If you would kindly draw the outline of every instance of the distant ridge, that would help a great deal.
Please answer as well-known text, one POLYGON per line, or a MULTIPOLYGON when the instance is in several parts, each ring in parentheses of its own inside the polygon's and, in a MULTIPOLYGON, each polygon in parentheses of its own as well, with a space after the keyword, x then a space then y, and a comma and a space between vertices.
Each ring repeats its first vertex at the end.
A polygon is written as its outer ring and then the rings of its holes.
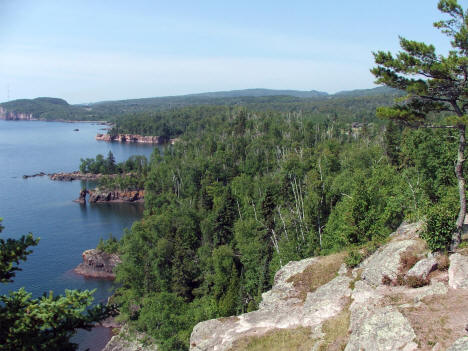
POLYGON ((333 99, 352 99, 364 97, 384 97, 389 101, 402 92, 397 90, 384 87, 376 87, 378 88, 343 91, 334 94, 313 90, 308 91, 294 90, 284 90, 264 89, 260 88, 202 93, 172 96, 106 101, 84 104, 69 105, 65 100, 51 97, 41 97, 34 99, 21 99, 0 103, 4 120, 7 114, 13 116, 26 114, 33 119, 50 120, 107 120, 111 117, 145 111, 150 112, 165 111, 178 108, 206 105, 229 106, 240 105, 273 106, 277 109, 292 109, 294 104, 303 103, 313 104, 333 99))
POLYGON ((250 97, 278 96, 291 96, 305 98, 311 98, 324 97, 329 95, 328 93, 314 90, 307 91, 293 90, 280 90, 257 88, 252 89, 234 90, 228 91, 210 92, 185 95, 195 97, 195 96, 206 97, 220 98, 221 97, 243 97, 241 96, 250 97))

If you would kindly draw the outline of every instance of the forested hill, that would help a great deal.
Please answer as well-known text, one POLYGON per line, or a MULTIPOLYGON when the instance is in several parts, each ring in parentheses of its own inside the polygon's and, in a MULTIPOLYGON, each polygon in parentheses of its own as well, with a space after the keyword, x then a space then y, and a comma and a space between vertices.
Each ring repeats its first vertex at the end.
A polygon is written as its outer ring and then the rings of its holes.
POLYGON ((65 100, 57 98, 45 97, 41 97, 34 99, 20 99, 2 103, 1 102, 0 106, 6 113, 10 113, 14 115, 19 114, 24 114, 31 115, 33 119, 50 120, 96 120, 96 116, 90 113, 89 110, 82 106, 69 105, 65 100))
MULTIPOLYGON (((123 260, 117 269, 117 277, 120 287, 114 296, 115 302, 120 304, 120 318, 130 326, 151 336, 162 351, 188 350, 190 333, 198 322, 252 311, 258 308, 263 293, 271 288, 275 272, 290 261, 347 250, 347 263, 351 266, 358 264, 364 257, 375 250, 404 219, 414 221, 426 216, 431 224, 436 217, 438 229, 455 222, 458 194, 452 166, 457 147, 453 130, 404 129, 393 124, 367 123, 352 128, 345 115, 329 116, 298 112, 286 113, 214 106, 203 118, 189 118, 185 132, 176 143, 160 154, 158 147, 141 175, 145 189, 145 217, 136 222, 119 243, 118 251, 123 260)), ((446 230, 435 236, 431 247, 442 247, 447 243, 446 230)))
POLYGON ((296 111, 310 111, 319 110, 330 105, 341 105, 345 109, 349 106, 376 102, 376 105, 390 102, 398 94, 395 90, 379 87, 380 88, 348 91, 330 95, 323 92, 313 91, 252 89, 173 96, 113 101, 107 101, 89 104, 71 105, 64 100, 55 98, 22 99, 1 103, 0 107, 9 113, 30 114, 36 119, 49 120, 109 120, 124 115, 145 112, 158 112, 199 105, 234 106, 242 105, 259 110, 273 110, 289 112, 296 111))

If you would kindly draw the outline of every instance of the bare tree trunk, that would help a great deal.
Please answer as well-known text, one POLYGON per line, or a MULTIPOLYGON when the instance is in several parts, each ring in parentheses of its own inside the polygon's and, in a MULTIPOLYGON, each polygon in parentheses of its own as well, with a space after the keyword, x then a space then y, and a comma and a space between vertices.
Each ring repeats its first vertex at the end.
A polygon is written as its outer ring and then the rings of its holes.
POLYGON ((461 237, 463 229, 463 226, 466 214, 466 204, 465 185, 465 181, 463 173, 463 165, 465 160, 464 156, 465 144, 465 125, 458 125, 459 135, 459 142, 457 162, 455 167, 455 171, 458 181, 459 199, 460 205, 460 209, 458 217, 456 223, 456 230, 452 237, 452 241, 450 246, 450 250, 453 251, 457 248, 461 241, 461 237))

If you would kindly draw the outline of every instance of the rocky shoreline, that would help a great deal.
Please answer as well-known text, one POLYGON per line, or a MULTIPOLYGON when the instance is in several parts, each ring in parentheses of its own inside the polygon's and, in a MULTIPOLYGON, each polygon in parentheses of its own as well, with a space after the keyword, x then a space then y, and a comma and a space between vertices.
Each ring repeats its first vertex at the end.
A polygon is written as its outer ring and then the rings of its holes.
POLYGON ((86 196, 89 195, 88 202, 91 203, 117 202, 121 203, 130 202, 135 203, 140 203, 144 201, 145 192, 143 189, 122 191, 118 190, 101 190, 98 188, 92 190, 84 189, 80 192, 79 198, 73 201, 83 204, 87 203, 86 202, 86 196))
POLYGON ((115 273, 114 271, 116 266, 121 263, 120 257, 116 254, 109 254, 105 252, 95 249, 91 249, 83 252, 82 256, 83 262, 78 265, 74 270, 75 273, 82 275, 88 278, 115 280, 115 273))
POLYGON ((166 144, 169 140, 168 138, 161 136, 144 136, 137 134, 119 134, 115 135, 107 134, 96 134, 96 140, 101 141, 105 141, 109 142, 113 141, 120 142, 136 143, 159 144, 166 144))
MULTIPOLYGON (((100 173, 96 174, 92 173, 82 173, 78 171, 73 172, 64 172, 50 173, 40 172, 35 174, 29 175, 23 175, 22 178, 25 179, 37 177, 48 176, 51 180, 60 181, 72 181, 77 180, 96 181, 104 177, 109 177, 113 178, 122 174, 104 174, 100 173)), ((131 175, 131 173, 123 174, 124 175, 131 175)))
POLYGON ((168 143, 172 145, 179 140, 177 138, 170 139, 162 136, 145 136, 137 134, 119 134, 115 135, 107 134, 97 134, 95 139, 99 141, 114 142, 133 143, 154 144, 159 145, 168 143))

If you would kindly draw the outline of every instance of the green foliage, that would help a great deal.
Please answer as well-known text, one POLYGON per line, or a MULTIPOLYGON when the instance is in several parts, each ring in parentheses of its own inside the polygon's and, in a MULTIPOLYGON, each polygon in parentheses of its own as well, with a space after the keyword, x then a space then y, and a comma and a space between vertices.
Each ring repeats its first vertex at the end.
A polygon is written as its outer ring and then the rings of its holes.
MULTIPOLYGON (((95 323, 115 314, 115 307, 98 305, 91 307, 94 291, 87 291, 66 290, 64 295, 55 296, 52 292, 45 294, 40 298, 35 298, 23 288, 11 292, 7 295, 0 295, 0 350, 16 350, 20 351, 39 350, 78 350, 78 345, 70 341, 71 337, 76 334, 77 329, 91 330, 95 323)), ((39 241, 30 234, 19 239, 0 240, 0 256, 1 260, 0 271, 1 283, 11 282, 18 268, 12 264, 18 264, 20 260, 24 261, 31 252, 28 247, 37 245, 39 241)), ((0 233, 3 228, 0 224, 0 233)))
POLYGON ((99 154, 93 159, 91 158, 81 159, 81 163, 79 167, 80 172, 84 173, 88 173, 99 174, 97 173, 105 174, 128 173, 133 172, 140 174, 147 172, 148 162, 145 156, 136 155, 132 156, 124 162, 116 163, 113 153, 109 151, 108 155, 105 159, 103 155, 99 154))
MULTIPOLYGON (((19 261, 25 261, 28 255, 32 253, 29 247, 38 245, 39 239, 34 239, 31 233, 18 239, 0 239, 0 283, 12 282, 12 280, 15 276, 15 272, 22 270, 18 267, 19 261)), ((0 218, 0 234, 5 227, 1 226, 2 218, 0 218)))
POLYGON ((353 268, 357 266, 362 262, 364 258, 362 253, 361 253, 359 249, 353 248, 348 253, 348 254, 345 259, 345 263, 349 268, 353 268))
POLYGON ((105 252, 109 254, 111 254, 118 253, 119 249, 119 242, 117 238, 116 238, 111 234, 110 233, 108 239, 106 239, 100 238, 99 242, 96 248, 97 250, 105 252))
POLYGON ((446 250, 450 244, 452 235, 456 228, 455 229, 456 210, 451 206, 443 203, 433 206, 427 214, 427 227, 422 237, 426 240, 430 249, 434 251, 446 250))
MULTIPOLYGON (((342 250, 350 250, 348 264, 353 266, 372 253, 405 218, 420 219, 432 205, 456 191, 455 183, 449 179, 444 161, 453 157, 454 144, 450 131, 424 131, 389 127, 374 123, 352 128, 350 123, 355 117, 354 112, 332 113, 328 117, 321 113, 326 110, 343 111, 336 98, 320 111, 282 113, 242 107, 218 112, 187 120, 187 126, 179 141, 166 149, 162 155, 155 151, 144 176, 134 177, 145 182, 145 215, 121 240, 122 263, 117 268, 118 293, 122 317, 136 327, 147 331, 164 350, 187 349, 188 336, 196 323, 205 319, 223 317, 254 310, 260 304, 262 293, 271 288, 275 272, 290 261, 342 250), (174 314, 165 320, 165 307, 160 300, 173 307, 174 314), (439 148, 432 159, 428 154, 438 144, 439 148)), ((354 100, 351 111, 360 111, 364 119, 372 122, 374 105, 362 96, 358 98, 341 97, 340 104, 354 100)))

